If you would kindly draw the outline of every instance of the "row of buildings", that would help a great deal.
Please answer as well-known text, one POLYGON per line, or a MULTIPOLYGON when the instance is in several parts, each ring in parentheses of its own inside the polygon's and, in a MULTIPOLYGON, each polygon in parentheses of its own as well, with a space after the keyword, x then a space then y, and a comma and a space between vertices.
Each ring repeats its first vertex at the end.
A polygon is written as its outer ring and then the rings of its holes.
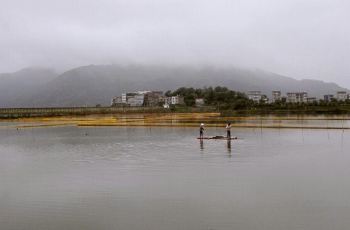
MULTIPOLYGON (((168 109, 172 105, 180 105, 184 104, 184 99, 181 95, 171 96, 165 96, 162 91, 138 91, 136 92, 123 93, 121 96, 114 97, 111 102, 111 106, 116 106, 121 107, 125 106, 138 107, 144 106, 149 107, 163 106, 168 109)), ((271 98, 269 98, 260 91, 249 91, 247 94, 248 98, 258 103, 262 101, 266 103, 272 103, 280 101, 291 103, 312 103, 317 101, 317 97, 309 97, 307 92, 289 92, 285 94, 287 95, 282 95, 281 91, 272 91, 271 98)), ((323 101, 329 102, 333 100, 344 101, 350 99, 350 95, 345 91, 339 91, 334 95, 330 94, 324 95, 323 101)), ((202 106, 205 104, 204 99, 198 97, 195 101, 196 106, 202 106)))
POLYGON ((179 105, 184 104, 184 99, 183 97, 178 95, 169 97, 165 96, 162 91, 138 91, 136 92, 123 93, 121 94, 123 95, 112 98, 111 105, 112 106, 120 106, 120 107, 124 106, 139 107, 144 106, 149 107, 153 107, 162 105, 166 108, 167 108, 171 105, 179 105))
POLYGON ((329 101, 333 101, 331 100, 335 99, 339 101, 344 101, 348 99, 350 99, 350 94, 349 94, 345 91, 340 91, 335 95, 330 94, 324 95, 324 100, 328 102, 329 101))
MULTIPOLYGON (((309 97, 307 92, 289 92, 284 96, 283 97, 281 91, 272 91, 271 99, 269 98, 260 91, 249 91, 247 95, 248 95, 248 98, 256 102, 261 102, 261 101, 273 103, 277 101, 284 101, 290 103, 312 103, 317 101, 317 97, 309 97)), ((345 91, 338 91, 335 95, 329 94, 324 96, 323 100, 327 102, 329 102, 335 99, 339 101, 344 101, 348 99, 350 99, 350 94, 349 94, 345 91)))

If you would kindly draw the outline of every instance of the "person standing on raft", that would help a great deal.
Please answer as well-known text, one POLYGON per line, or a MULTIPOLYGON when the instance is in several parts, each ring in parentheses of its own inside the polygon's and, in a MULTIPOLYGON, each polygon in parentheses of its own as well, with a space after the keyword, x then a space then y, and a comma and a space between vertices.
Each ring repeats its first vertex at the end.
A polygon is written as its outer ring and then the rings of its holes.
POLYGON ((201 122, 199 131, 200 135, 200 139, 204 138, 203 137, 204 129, 204 124, 202 123, 201 122))
POLYGON ((227 138, 227 139, 231 139, 231 127, 232 127, 230 122, 228 122, 226 126, 227 138))

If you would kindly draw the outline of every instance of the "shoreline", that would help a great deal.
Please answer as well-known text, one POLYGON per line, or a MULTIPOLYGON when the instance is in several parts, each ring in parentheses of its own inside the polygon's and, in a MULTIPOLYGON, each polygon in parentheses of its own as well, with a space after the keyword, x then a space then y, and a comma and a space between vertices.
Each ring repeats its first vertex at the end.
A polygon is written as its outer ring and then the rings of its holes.
POLYGON ((177 114, 214 113, 218 113, 222 117, 238 117, 261 116, 339 116, 350 116, 350 110, 346 109, 339 109, 331 107, 323 107, 316 110, 268 110, 264 109, 242 110, 226 110, 220 111, 212 107, 176 107, 172 109, 167 109, 160 107, 75 107, 29 108, 0 108, 0 121, 5 120, 28 118, 48 118, 72 116, 109 115, 122 115, 145 114, 177 114))
POLYGON ((319 116, 309 115, 293 115, 283 116, 267 115, 263 116, 259 115, 239 116, 222 117, 220 113, 134 113, 132 114, 106 114, 71 116, 41 117, 6 119, 0 120, 0 128, 15 128, 20 129, 29 128, 73 126, 78 127, 153 127, 176 128, 197 128, 199 123, 205 123, 205 127, 210 128, 214 128, 223 127, 229 120, 234 128, 269 129, 293 129, 346 130, 350 130, 350 116, 318 115, 319 116))

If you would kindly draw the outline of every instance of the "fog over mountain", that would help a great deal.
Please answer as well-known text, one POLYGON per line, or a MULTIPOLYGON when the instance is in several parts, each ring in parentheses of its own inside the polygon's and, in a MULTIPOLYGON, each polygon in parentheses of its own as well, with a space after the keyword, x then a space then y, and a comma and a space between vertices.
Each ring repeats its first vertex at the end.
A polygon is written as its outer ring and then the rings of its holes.
POLYGON ((21 105, 21 101, 26 97, 38 90, 42 87, 47 83, 54 79, 58 75, 52 69, 38 68, 28 68, 12 73, 6 73, 0 74, 0 107, 9 106, 21 105))
POLYGON ((237 91, 245 92, 251 90, 260 90, 270 97, 272 90, 280 90, 285 93, 291 91, 308 91, 310 96, 322 97, 324 94, 333 93, 344 89, 333 83, 327 83, 316 80, 299 80, 260 70, 253 70, 238 68, 191 67, 187 66, 154 66, 132 65, 125 66, 119 65, 90 65, 72 69, 56 76, 52 70, 46 69, 26 69, 10 74, 1 74, 0 79, 1 83, 0 87, 0 107, 32 107, 55 106, 95 106, 96 104, 109 105, 112 97, 128 91, 143 90, 173 90, 183 86, 189 87, 224 86, 237 91))
POLYGON ((0 7, 0 71, 9 73, 0 75, 0 107, 26 106, 76 106, 102 104, 107 105, 112 97, 124 91, 153 89, 160 90, 175 89, 182 86, 191 87, 198 87, 222 85, 237 91, 260 90, 269 96, 271 90, 294 91, 308 91, 311 96, 319 97, 327 93, 334 93, 342 88, 335 84, 326 82, 334 82, 346 88, 350 87, 350 69, 348 65, 350 58, 350 30, 348 24, 350 17, 350 1, 338 0, 243 0, 98 0, 56 0, 2 0, 0 7), (33 68, 18 70, 28 66, 42 66, 46 68, 33 68))
POLYGON ((1 0, 0 9, 0 72, 14 72, 26 66, 47 66, 62 72, 69 69, 90 64, 119 64, 164 65, 215 66, 219 68, 228 68, 235 66, 246 68, 258 68, 298 79, 309 78, 337 83, 350 88, 350 69, 348 65, 350 58, 350 29, 348 25, 350 20, 350 1, 342 0, 189 0, 30 0, 1 0))

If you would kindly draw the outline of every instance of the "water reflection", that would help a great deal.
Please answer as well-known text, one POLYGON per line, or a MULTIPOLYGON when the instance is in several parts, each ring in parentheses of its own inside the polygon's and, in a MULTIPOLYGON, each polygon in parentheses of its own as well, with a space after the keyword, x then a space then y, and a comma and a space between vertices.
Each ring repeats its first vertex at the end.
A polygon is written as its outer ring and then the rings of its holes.
POLYGON ((203 151, 204 149, 204 143, 203 139, 200 139, 200 150, 203 151))
POLYGON ((231 156, 231 140, 227 140, 227 151, 229 155, 230 158, 231 156))
MULTIPOLYGON (((232 142, 231 140, 227 140, 226 143, 227 152, 229 157, 233 156, 231 155, 232 149, 232 145, 231 141, 232 142)), ((204 140, 202 139, 199 140, 200 146, 199 144, 200 148, 200 151, 204 151, 204 140)), ((213 143, 217 144, 215 143, 220 143, 221 146, 221 142, 223 144, 225 144, 220 141, 218 141, 213 143)))

